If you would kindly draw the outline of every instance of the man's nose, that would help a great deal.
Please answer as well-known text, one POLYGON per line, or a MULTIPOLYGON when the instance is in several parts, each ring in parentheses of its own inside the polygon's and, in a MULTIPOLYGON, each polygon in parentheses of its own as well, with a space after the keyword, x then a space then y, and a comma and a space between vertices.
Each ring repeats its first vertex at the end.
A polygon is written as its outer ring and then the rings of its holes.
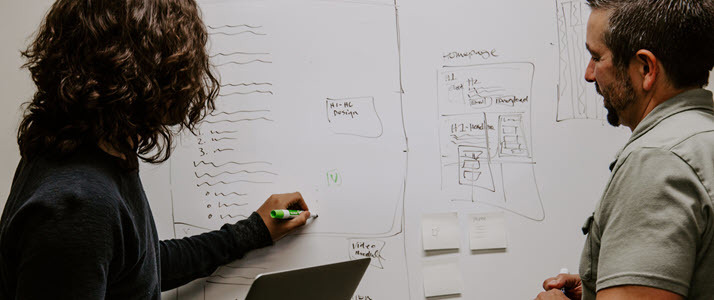
POLYGON ((587 82, 595 82, 594 62, 591 60, 590 60, 586 68, 584 77, 587 82))

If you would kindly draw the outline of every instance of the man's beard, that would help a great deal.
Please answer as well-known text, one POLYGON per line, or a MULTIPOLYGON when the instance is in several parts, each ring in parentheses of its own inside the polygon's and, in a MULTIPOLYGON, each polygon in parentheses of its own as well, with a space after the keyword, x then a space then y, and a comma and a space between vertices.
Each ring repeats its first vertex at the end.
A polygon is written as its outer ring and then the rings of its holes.
POLYGON ((635 92, 631 80, 624 70, 622 71, 616 71, 615 81, 612 84, 601 89, 597 82, 595 84, 597 93, 603 96, 604 100, 604 106, 608 112, 607 116, 607 120, 610 125, 617 127, 621 124, 620 117, 618 113, 621 112, 635 101, 635 92))

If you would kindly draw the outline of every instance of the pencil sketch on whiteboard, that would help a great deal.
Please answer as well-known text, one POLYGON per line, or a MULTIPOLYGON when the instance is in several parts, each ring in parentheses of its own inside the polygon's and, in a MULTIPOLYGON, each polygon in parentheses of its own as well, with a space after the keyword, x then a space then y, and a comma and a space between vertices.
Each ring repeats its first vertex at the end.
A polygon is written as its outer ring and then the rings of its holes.
POLYGON ((582 0, 557 0, 556 4, 559 56, 559 76, 557 94, 557 122, 574 119, 583 119, 604 120, 606 114, 601 98, 597 93, 594 87, 583 79, 590 55, 585 47, 585 37, 587 22, 589 14, 589 6, 582 0))
POLYGON ((514 62, 459 66, 445 66, 438 71, 438 94, 440 126, 442 190, 448 193, 454 201, 469 201, 494 206, 533 220, 543 220, 544 213, 535 177, 530 126, 531 118, 531 91, 535 66, 531 63, 514 62))

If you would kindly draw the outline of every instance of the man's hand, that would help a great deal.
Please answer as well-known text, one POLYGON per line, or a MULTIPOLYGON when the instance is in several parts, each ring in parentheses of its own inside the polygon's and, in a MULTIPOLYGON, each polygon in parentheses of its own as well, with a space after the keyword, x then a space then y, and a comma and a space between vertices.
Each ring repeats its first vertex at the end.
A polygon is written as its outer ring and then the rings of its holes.
POLYGON ((541 292, 536 299, 540 300, 551 299, 581 299, 582 295, 582 286, 580 277, 576 274, 560 274, 555 277, 548 278, 543 283, 543 287, 546 292, 541 292), (564 288, 565 294, 560 290, 564 288))
POLYGON ((284 194, 275 194, 270 196, 256 212, 259 214, 270 232, 273 241, 277 241, 292 230, 305 224, 310 215, 307 205, 299 192, 284 194), (278 210, 280 209, 288 209, 303 210, 305 211, 295 218, 284 220, 271 218, 270 214, 272 210, 278 210))
POLYGON ((555 289, 551 289, 553 290, 546 291, 539 293, 535 300, 568 300, 571 298, 566 297, 566 296, 562 291, 555 289))

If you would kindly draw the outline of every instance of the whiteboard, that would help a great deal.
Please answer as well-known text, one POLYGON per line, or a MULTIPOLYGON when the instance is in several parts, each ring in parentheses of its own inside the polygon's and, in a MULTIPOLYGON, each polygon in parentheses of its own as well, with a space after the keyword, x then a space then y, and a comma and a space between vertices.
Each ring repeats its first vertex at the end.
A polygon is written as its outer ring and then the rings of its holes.
POLYGON ((582 239, 578 226, 591 211, 607 176, 607 162, 628 133, 607 127, 594 88, 581 79, 588 56, 583 47, 584 26, 589 12, 583 2, 379 1, 202 1, 202 7, 210 36, 210 49, 223 86, 216 111, 204 121, 197 136, 184 135, 170 163, 173 221, 177 238, 220 227, 225 222, 246 218, 270 193, 300 191, 320 218, 270 248, 259 250, 176 292, 179 299, 241 299, 252 280, 259 273, 371 256, 372 263, 354 299, 424 299, 422 267, 447 262, 457 262, 465 285, 459 299, 509 299, 535 296, 541 281, 564 266, 576 270, 582 239), (474 212, 505 212, 509 248, 492 251, 470 251, 468 245, 468 215, 474 212), (453 251, 422 251, 421 215, 457 211, 462 246, 453 251), (509 287, 512 282, 523 282, 519 288, 509 287), (536 234, 554 229, 554 235, 536 234))
MULTIPOLYGON (((142 165, 141 173, 161 238, 188 237, 246 217, 272 193, 300 191, 320 218, 269 247, 251 252, 244 258, 218 269, 214 274, 163 295, 169 299, 242 299, 256 274, 366 257, 373 260, 353 299, 424 299, 424 267, 455 264, 463 285, 461 294, 437 299, 531 299, 541 290, 542 279, 555 275, 563 266, 576 273, 584 238, 579 227, 592 212, 609 175, 607 166, 629 135, 629 130, 606 125, 601 99, 582 78, 588 55, 583 46, 588 9, 584 1, 348 0, 199 0, 210 35, 209 49, 223 86, 216 111, 203 122, 197 136, 183 134, 170 161, 160 166, 142 165), (508 244, 504 250, 469 250, 469 216, 475 213, 503 214, 508 244), (451 250, 424 252, 422 245, 422 217, 429 214, 453 215, 457 217, 459 248, 451 250)), ((3 28, 18 28, 15 32, 5 32, 9 45, 3 47, 2 83, 12 100, 1 105, 13 115, 2 120, 2 177, 5 183, 0 200, 4 204, 18 156, 14 140, 21 102, 29 99, 33 88, 16 50, 22 48, 52 1, 36 1, 27 4, 1 3, 3 28)))
POLYGON ((203 2, 202 6, 211 41, 210 50, 221 79, 222 91, 217 101, 218 109, 204 121, 197 136, 185 135, 171 160, 171 182, 175 231, 179 237, 194 234, 245 218, 272 193, 300 191, 319 218, 272 248, 256 251, 241 261, 220 268, 209 278, 178 290, 179 299, 232 299, 244 297, 250 283, 259 273, 366 257, 374 258, 359 294, 369 296, 372 288, 388 281, 395 289, 384 296, 408 299, 409 292, 404 242, 404 206, 408 151, 404 122, 395 8, 386 2, 352 3, 328 1, 246 1, 203 2))

